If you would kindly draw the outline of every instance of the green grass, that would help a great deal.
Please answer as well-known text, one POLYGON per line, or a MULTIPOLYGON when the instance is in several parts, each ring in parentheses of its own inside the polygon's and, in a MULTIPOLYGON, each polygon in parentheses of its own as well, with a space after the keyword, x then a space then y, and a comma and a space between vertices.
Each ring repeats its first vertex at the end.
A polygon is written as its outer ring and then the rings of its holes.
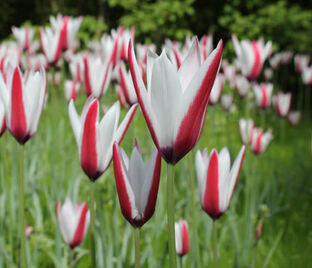
MULTIPOLYGON (((248 235, 253 239, 256 225, 259 219, 263 218, 263 231, 256 248, 255 267, 299 267, 305 267, 312 261, 311 250, 312 232, 310 226, 312 220, 310 203, 312 204, 311 123, 305 119, 294 129, 286 122, 285 142, 281 142, 280 125, 279 120, 273 109, 266 113, 266 127, 273 127, 274 139, 266 152, 262 155, 255 157, 247 147, 245 161, 228 211, 218 222, 219 267, 251 267, 254 246, 246 241, 250 219, 252 228, 248 235), (249 220, 245 213, 246 203, 245 196, 247 180, 254 190, 255 212, 249 220)), ((58 229, 54 206, 59 199, 62 203, 68 195, 75 201, 88 201, 89 183, 79 165, 78 151, 68 117, 67 105, 60 85, 59 89, 49 88, 49 98, 46 108, 43 112, 37 133, 25 146, 25 190, 26 224, 33 225, 34 231, 27 243, 28 267, 66 267, 69 250, 63 241, 58 229)), ((219 105, 208 108, 204 131, 200 141, 193 150, 175 166, 175 221, 182 217, 188 221, 191 234, 190 253, 183 258, 183 267, 208 267, 211 263, 211 238, 212 220, 201 210, 198 194, 196 177, 194 171, 195 150, 208 147, 209 151, 214 147, 220 150, 224 145, 229 147, 233 161, 241 146, 238 127, 238 119, 244 116, 244 101, 235 100, 237 112, 228 114, 221 109, 219 105), (194 231, 198 234, 198 253, 193 242, 194 231), (196 209, 192 209, 192 199, 196 209)), ((98 267, 132 267, 134 263, 134 242, 132 227, 123 218, 120 209, 115 184, 112 166, 96 181, 96 213, 97 251, 98 267)), ((0 184, 0 267, 18 267, 19 242, 18 227, 18 186, 17 182, 18 162, 18 144, 7 131, 0 140, 1 147, 0 184)), ((141 267, 169 267, 168 260, 166 218, 166 166, 163 160, 161 180, 155 214, 141 230, 141 267)), ((121 145, 130 154, 135 136, 139 142, 144 155, 149 155, 153 149, 153 143, 139 108, 121 145)), ((90 267, 90 238, 88 233, 83 243, 75 249, 75 267, 90 267)), ((102 97, 101 103, 109 106, 118 98, 110 87, 108 94, 102 97)), ((76 102, 76 109, 80 112, 86 99, 82 92, 76 102)), ((258 111, 251 110, 257 126, 261 121, 258 111)), ((122 119, 127 111, 122 110, 122 119)))

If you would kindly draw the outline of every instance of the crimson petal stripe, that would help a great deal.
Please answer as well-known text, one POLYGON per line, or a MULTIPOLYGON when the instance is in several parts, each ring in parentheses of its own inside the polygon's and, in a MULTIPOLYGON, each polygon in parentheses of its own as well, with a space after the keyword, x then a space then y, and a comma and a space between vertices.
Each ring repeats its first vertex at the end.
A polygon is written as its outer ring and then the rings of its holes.
POLYGON ((78 224, 72 241, 70 244, 70 246, 72 249, 81 243, 84 237, 85 227, 87 212, 88 207, 86 202, 84 202, 81 209, 81 212, 78 224))

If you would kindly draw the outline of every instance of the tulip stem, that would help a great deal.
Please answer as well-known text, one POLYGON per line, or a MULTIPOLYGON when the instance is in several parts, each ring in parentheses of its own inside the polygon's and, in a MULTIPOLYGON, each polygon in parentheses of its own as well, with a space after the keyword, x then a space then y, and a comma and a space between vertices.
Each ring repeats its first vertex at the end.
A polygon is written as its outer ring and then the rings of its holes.
POLYGON ((19 149, 19 155, 20 159, 19 168, 19 209, 20 237, 21 241, 20 256, 20 267, 22 268, 26 268, 26 262, 25 241, 25 222, 24 201, 24 146, 20 144, 19 149))
POLYGON ((135 240, 134 238, 135 248, 135 268, 140 268, 140 229, 138 228, 134 228, 134 236, 135 240))
POLYGON ((212 246, 213 262, 213 266, 214 268, 218 267, 218 257, 217 240, 217 221, 213 220, 212 233, 212 246))
POLYGON ((196 207, 195 196, 196 192, 194 182, 194 172, 193 159, 194 159, 192 151, 191 151, 188 157, 189 163, 189 168, 190 174, 189 178, 190 182, 191 198, 192 221, 192 225, 196 228, 192 228, 192 232, 194 244, 193 250, 192 251, 194 255, 192 256, 194 266, 192 267, 197 267, 197 263, 200 259, 199 245, 198 242, 197 224, 196 211, 197 211, 196 207))
POLYGON ((90 225, 91 243, 91 249, 92 267, 95 268, 96 266, 96 255, 95 236, 95 183, 91 181, 90 182, 90 225))
POLYGON ((174 218, 174 166, 168 163, 167 166, 167 205, 168 225, 168 238, 169 252, 169 256, 170 268, 176 268, 176 258, 175 239, 174 218))
POLYGON ((73 266, 74 254, 74 250, 70 248, 70 252, 69 263, 69 268, 72 268, 73 266))

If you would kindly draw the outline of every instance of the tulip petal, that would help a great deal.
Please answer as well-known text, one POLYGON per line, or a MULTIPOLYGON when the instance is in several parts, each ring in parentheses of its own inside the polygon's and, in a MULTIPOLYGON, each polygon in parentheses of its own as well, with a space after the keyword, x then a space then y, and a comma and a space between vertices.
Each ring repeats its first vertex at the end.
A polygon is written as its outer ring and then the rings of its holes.
POLYGON ((79 218, 78 224, 75 230, 75 232, 72 240, 70 244, 70 247, 73 248, 78 245, 82 242, 85 235, 85 228, 87 212, 88 210, 87 203, 85 202, 80 209, 79 218))
POLYGON ((69 116, 71 124, 74 134, 77 144, 80 148, 80 139, 81 125, 80 118, 78 114, 74 105, 74 101, 72 99, 69 104, 69 116))

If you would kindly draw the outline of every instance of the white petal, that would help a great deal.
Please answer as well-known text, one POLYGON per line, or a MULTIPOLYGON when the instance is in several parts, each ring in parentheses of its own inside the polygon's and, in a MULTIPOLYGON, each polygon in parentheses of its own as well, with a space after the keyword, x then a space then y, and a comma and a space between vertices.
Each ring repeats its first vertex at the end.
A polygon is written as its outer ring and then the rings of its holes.
POLYGON ((78 114, 74 105, 74 101, 72 99, 69 104, 69 116, 71 124, 74 134, 77 144, 80 148, 80 142, 81 136, 80 138, 81 132, 81 120, 78 114))

